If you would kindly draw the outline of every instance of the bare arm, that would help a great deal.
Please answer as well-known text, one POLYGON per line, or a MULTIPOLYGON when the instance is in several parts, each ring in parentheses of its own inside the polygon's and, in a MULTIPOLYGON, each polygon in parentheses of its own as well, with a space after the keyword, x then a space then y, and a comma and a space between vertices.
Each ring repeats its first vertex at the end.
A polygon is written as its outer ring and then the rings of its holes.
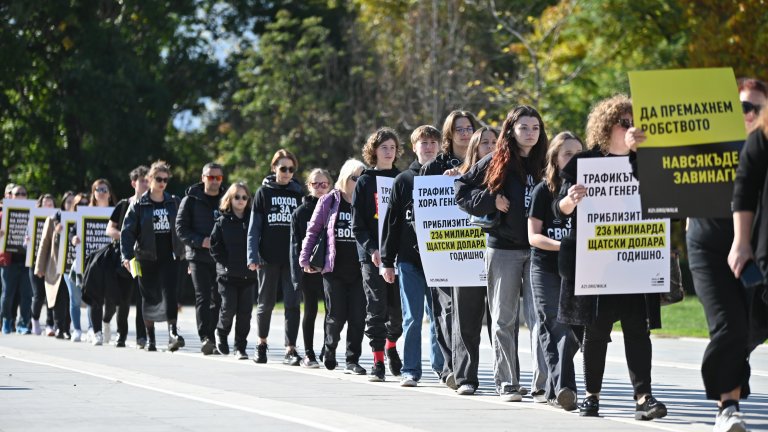
POLYGON ((549 251, 559 251, 560 247, 560 242, 552 239, 542 234, 543 221, 534 217, 528 217, 528 231, 529 243, 536 248, 549 251))

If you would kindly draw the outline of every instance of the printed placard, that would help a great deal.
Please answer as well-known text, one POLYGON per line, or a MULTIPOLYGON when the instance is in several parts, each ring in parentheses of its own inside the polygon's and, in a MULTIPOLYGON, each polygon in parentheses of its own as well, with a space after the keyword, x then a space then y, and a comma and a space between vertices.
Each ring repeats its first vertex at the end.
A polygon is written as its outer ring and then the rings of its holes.
POLYGON ((413 197, 414 201, 415 228, 422 263, 428 286, 445 286, 454 287, 487 286, 487 274, 485 270, 484 259, 486 251, 486 235, 481 229, 470 224, 468 214, 459 209, 454 199, 454 177, 439 176, 415 176, 413 197))
MULTIPOLYGON (((384 224, 385 215, 387 214, 394 178, 382 176, 376 176, 376 206, 376 216, 378 228, 379 250, 382 251, 382 235, 384 224)), ((379 268, 379 272, 382 276, 385 270, 382 263, 379 268)), ((397 275, 397 266, 395 266, 395 271, 397 275)))
POLYGON ((575 286, 575 295, 594 295, 668 292, 670 288, 670 244, 669 219, 643 219, 639 194, 639 185, 632 172, 628 157, 611 157, 578 159, 578 183, 586 186, 589 194, 578 204, 575 286))
POLYGON ((36 200, 31 200, 3 199, 2 228, 4 235, 0 244, 0 252, 7 252, 21 254, 26 254, 26 245, 27 227, 30 211, 36 204, 36 200))
POLYGON ((645 217, 731 217, 730 203, 740 149, 746 137, 743 116, 734 74, 732 68, 711 68, 628 72, 632 96, 634 124, 646 132, 647 140, 638 148, 638 162, 641 188, 642 211, 645 217))
POLYGON ((77 247, 72 244, 72 240, 77 233, 77 212, 68 212, 64 211, 60 213, 60 221, 62 228, 59 234, 59 256, 58 258, 59 272, 63 274, 67 274, 73 266, 76 256, 77 247))
POLYGON ((46 220, 57 212, 57 209, 53 208, 38 208, 36 207, 31 209, 27 226, 27 231, 29 236, 27 248, 25 265, 30 268, 34 267, 40 242, 43 235, 43 230, 46 220))
POLYGON ((113 239, 106 235, 106 229, 109 223, 109 219, 114 210, 114 207, 79 207, 77 211, 77 234, 80 240, 76 253, 77 263, 77 272, 83 275, 85 267, 85 259, 92 253, 107 245, 112 243, 113 239))

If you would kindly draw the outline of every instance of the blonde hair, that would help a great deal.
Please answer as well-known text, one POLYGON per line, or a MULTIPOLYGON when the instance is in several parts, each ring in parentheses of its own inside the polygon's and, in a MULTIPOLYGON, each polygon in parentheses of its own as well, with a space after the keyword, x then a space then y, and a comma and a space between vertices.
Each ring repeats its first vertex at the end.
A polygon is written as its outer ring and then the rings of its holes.
POLYGON ((345 185, 348 180, 356 171, 365 169, 365 164, 361 161, 353 158, 346 160, 340 171, 339 176, 335 184, 335 188, 339 190, 343 190, 345 185))
POLYGON ((332 177, 329 171, 321 168, 315 168, 310 171, 311 172, 307 175, 305 184, 309 190, 312 180, 315 176, 320 175, 324 176, 328 181, 330 186, 332 179, 332 177))
POLYGON ((567 140, 575 140, 579 142, 581 146, 581 151, 585 150, 585 146, 582 140, 572 132, 568 131, 563 131, 555 136, 550 142, 546 157, 546 162, 544 180, 550 192, 555 193, 560 186, 561 182, 559 176, 558 158, 561 148, 567 140))
POLYGON ((632 114, 632 102, 625 94, 618 94, 610 98, 605 99, 597 103, 592 109, 588 118, 586 133, 586 138, 587 146, 591 149, 599 148, 604 155, 608 154, 610 149, 612 130, 613 126, 617 124, 622 115, 627 114, 632 114))
POLYGON ((245 192, 247 197, 246 208, 250 206, 252 199, 251 193, 247 185, 243 182, 236 182, 231 185, 227 190, 222 198, 218 209, 222 212, 232 212, 231 203, 234 195, 237 193, 238 189, 243 189, 245 192))

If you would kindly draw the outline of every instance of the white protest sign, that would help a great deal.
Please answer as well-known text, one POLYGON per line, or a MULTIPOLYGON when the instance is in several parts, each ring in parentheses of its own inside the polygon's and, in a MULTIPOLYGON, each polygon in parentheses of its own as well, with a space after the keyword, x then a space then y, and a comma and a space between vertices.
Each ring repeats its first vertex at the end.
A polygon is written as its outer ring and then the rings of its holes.
POLYGON ((415 220, 415 227, 421 259, 428 287, 445 286, 453 287, 486 286, 487 276, 484 263, 484 257, 486 250, 486 235, 481 229, 469 224, 469 215, 458 208, 454 196, 454 178, 442 175, 435 176, 415 176, 413 193, 415 220))
POLYGON ((16 199, 3 199, 2 229, 4 234, 0 242, 0 252, 7 252, 21 254, 26 254, 25 245, 25 238, 27 234, 27 226, 30 210, 36 206, 36 200, 16 199))
POLYGON ((592 295, 669 292, 670 286, 670 242, 669 219, 644 220, 642 216, 638 182, 633 176, 628 157, 578 159, 578 175, 577 182, 586 186, 588 191, 587 196, 578 204, 575 288, 575 295, 592 295))
POLYGON ((58 271, 62 274, 67 274, 70 270, 74 262, 76 255, 76 246, 72 244, 72 239, 77 233, 77 212, 68 212, 62 211, 60 214, 60 223, 62 224, 62 228, 59 234, 59 252, 58 263, 59 267, 58 271))
POLYGON ((76 253, 77 261, 77 273, 83 274, 85 267, 85 259, 92 253, 107 245, 112 243, 113 239, 106 235, 106 228, 109 222, 109 219, 115 207, 79 207, 77 211, 77 234, 80 240, 76 253))
POLYGON ((37 254, 40 242, 44 233, 43 230, 46 219, 57 212, 57 209, 53 208, 31 208, 27 226, 27 230, 29 237, 27 248, 25 265, 28 267, 34 267, 37 254))
MULTIPOLYGON (((379 250, 382 251, 382 235, 384 224, 384 220, 387 213, 394 178, 382 176, 376 176, 376 206, 376 216, 378 228, 379 250)), ((378 272, 383 275, 384 271, 383 263, 378 272)), ((395 271, 397 274, 397 267, 395 267, 395 271)))

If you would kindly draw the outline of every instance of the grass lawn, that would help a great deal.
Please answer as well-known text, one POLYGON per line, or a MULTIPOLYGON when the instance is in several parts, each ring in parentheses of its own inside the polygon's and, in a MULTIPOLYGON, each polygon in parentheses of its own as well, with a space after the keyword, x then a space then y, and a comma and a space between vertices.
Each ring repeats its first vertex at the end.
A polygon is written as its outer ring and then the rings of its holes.
MULTIPOLYGON (((708 330, 703 308, 697 297, 693 295, 686 294, 685 299, 681 302, 671 305, 661 307, 662 321, 662 329, 651 330, 653 335, 663 337, 693 337, 708 338, 708 330)), ((614 326, 614 331, 619 331, 621 328, 619 321, 614 326)))

